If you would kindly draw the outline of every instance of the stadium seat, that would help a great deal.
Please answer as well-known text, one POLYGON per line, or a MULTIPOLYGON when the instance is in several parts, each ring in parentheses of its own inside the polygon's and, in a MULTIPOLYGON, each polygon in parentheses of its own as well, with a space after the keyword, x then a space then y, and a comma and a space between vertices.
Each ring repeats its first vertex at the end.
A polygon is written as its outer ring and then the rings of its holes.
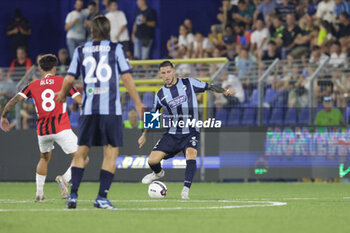
POLYGON ((271 117, 269 121, 269 125, 282 125, 283 123, 283 108, 277 107, 272 109, 271 117))
POLYGON ((240 124, 240 122, 242 110, 241 108, 233 108, 229 113, 228 119, 227 121, 227 125, 230 126, 239 126, 240 124))
POLYGON ((276 90, 271 88, 270 88, 266 90, 264 99, 264 103, 266 103, 270 105, 271 105, 271 104, 274 99, 276 95, 276 90))
POLYGON ((258 90, 256 89, 254 89, 252 93, 250 102, 251 106, 255 107, 256 106, 258 105, 258 95, 259 97, 258 90))
POLYGON ((346 124, 350 124, 350 107, 347 107, 346 110, 345 120, 346 124))
POLYGON ((244 126, 255 126, 256 124, 256 108, 245 108, 243 112, 242 120, 241 121, 241 125, 244 126))
POLYGON ((263 111, 263 125, 268 125, 268 123, 270 116, 271 109, 269 108, 264 108, 263 111))
POLYGON ((297 123, 297 109, 295 108, 288 108, 285 119, 284 123, 287 125, 296 125, 297 123))
POLYGON ((309 123, 309 110, 310 112, 309 108, 305 107, 307 108, 304 108, 302 109, 300 114, 299 117, 298 121, 298 125, 308 125, 309 123))
POLYGON ((72 128, 78 128, 79 124, 79 119, 80 115, 79 111, 72 111, 70 114, 69 118, 70 122, 72 128))
POLYGON ((227 124, 227 109, 225 108, 220 108, 222 109, 217 109, 215 116, 215 117, 216 120, 220 120, 222 122, 222 126, 226 126, 227 124))

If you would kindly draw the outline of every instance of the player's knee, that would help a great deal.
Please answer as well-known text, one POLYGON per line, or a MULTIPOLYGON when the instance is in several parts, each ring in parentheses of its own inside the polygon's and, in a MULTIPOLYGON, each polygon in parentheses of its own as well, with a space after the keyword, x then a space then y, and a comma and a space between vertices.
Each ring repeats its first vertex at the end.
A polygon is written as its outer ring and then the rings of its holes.
POLYGON ((40 156, 42 160, 46 161, 44 162, 49 162, 50 158, 50 154, 48 153, 42 153, 40 156))
POLYGON ((185 156, 187 160, 195 160, 197 155, 197 150, 193 148, 187 148, 186 150, 186 154, 185 156))
POLYGON ((158 163, 161 161, 157 158, 152 158, 151 156, 148 160, 148 164, 153 165, 158 163))

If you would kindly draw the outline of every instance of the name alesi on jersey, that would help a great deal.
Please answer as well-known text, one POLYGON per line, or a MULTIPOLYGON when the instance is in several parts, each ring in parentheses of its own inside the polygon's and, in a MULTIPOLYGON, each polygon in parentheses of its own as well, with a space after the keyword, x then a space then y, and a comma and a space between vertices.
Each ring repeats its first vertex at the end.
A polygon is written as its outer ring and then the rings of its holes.
POLYGON ((83 49, 83 53, 87 53, 100 52, 109 52, 111 48, 109 47, 111 46, 99 45, 95 45, 97 46, 85 47, 83 49))
POLYGON ((54 79, 44 79, 40 81, 40 86, 47 85, 53 85, 54 83, 54 79))

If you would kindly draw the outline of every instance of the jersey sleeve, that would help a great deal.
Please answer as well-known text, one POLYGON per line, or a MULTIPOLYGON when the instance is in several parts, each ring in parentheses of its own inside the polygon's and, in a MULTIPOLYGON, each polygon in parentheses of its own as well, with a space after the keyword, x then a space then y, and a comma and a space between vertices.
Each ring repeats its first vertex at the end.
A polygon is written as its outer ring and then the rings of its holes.
POLYGON ((68 96, 73 98, 73 99, 78 95, 80 94, 78 90, 73 87, 72 87, 69 92, 68 95, 68 96))
POLYGON ((121 44, 118 44, 116 47, 116 59, 118 63, 118 70, 120 74, 130 73, 132 72, 132 68, 131 67, 124 51, 121 44))
POLYGON ((152 110, 152 112, 155 112, 161 109, 162 107, 162 105, 158 97, 158 95, 155 95, 155 98, 152 110))
POLYGON ((196 93, 198 93, 206 91, 208 88, 208 83, 201 81, 197 79, 191 78, 189 78, 189 80, 191 84, 192 85, 195 92, 196 93))
POLYGON ((32 97, 31 86, 29 83, 28 85, 23 88, 18 94, 19 95, 26 99, 30 98, 32 97))
POLYGON ((80 75, 80 65, 81 67, 79 56, 79 47, 75 49, 72 60, 70 64, 69 68, 67 72, 67 74, 72 76, 76 78, 74 79, 78 79, 80 75))

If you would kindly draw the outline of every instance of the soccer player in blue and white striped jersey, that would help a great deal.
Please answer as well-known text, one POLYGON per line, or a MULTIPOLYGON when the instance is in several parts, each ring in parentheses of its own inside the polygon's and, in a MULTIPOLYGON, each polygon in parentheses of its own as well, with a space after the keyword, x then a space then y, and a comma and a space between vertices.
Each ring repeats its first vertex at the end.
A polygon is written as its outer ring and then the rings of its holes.
POLYGON ((130 73, 131 68, 124 52, 121 44, 109 42, 110 34, 110 24, 107 18, 103 16, 97 16, 92 20, 91 27, 91 32, 93 41, 86 43, 75 50, 69 69, 61 90, 57 97, 57 101, 64 102, 68 91, 75 80, 81 76, 84 86, 81 114, 79 122, 79 130, 78 151, 72 162, 72 180, 71 193, 68 199, 67 208, 76 208, 77 200, 77 193, 84 171, 84 163, 82 163, 87 156, 91 146, 104 146, 104 158, 100 174, 100 188, 94 206, 98 208, 110 209, 114 209, 114 207, 107 198, 107 194, 110 188, 116 168, 115 163, 118 153, 119 147, 123 145, 122 136, 122 112, 120 100, 119 85, 119 79, 121 78, 130 95, 135 103, 135 107, 141 117, 143 106, 135 87, 133 79, 130 73))
MULTIPOLYGON (((155 96, 154 106, 152 112, 158 111, 162 108, 166 109, 170 117, 169 122, 171 124, 167 131, 154 147, 148 159, 149 165, 153 172, 147 175, 142 179, 142 183, 147 184, 164 176, 165 173, 161 166, 160 161, 166 159, 173 157, 182 150, 185 155, 186 159, 186 166, 184 186, 181 195, 181 199, 189 199, 189 190, 197 168, 196 161, 197 151, 199 140, 199 129, 190 125, 186 126, 186 122, 195 122, 199 120, 198 105, 196 94, 208 90, 231 95, 235 94, 235 90, 225 90, 219 86, 206 83, 193 78, 176 78, 174 66, 170 61, 165 61, 159 65, 159 74, 165 84, 158 92, 155 96), (185 124, 179 124, 180 121, 185 122, 185 124), (172 123, 178 122, 176 126, 172 123)), ((138 141, 140 149, 146 143, 146 134, 147 130, 145 130, 138 141)))

